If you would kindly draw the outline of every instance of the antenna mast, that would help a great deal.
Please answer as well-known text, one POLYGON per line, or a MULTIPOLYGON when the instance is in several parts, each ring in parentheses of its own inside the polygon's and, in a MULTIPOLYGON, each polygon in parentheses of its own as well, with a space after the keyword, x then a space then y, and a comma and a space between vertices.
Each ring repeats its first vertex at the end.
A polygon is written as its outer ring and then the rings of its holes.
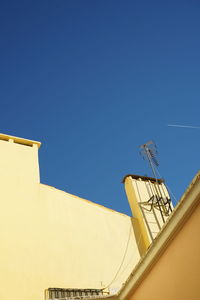
POLYGON ((143 158, 147 160, 149 164, 155 179, 155 186, 154 184, 155 190, 155 195, 149 199, 149 205, 151 202, 151 205, 156 207, 159 208, 163 221, 164 222, 165 222, 164 217, 169 215, 169 211, 172 211, 170 198, 166 197, 167 196, 164 197, 161 187, 157 178, 156 169, 156 168, 159 164, 157 158, 156 159, 157 153, 157 148, 154 142, 152 141, 148 141, 148 142, 140 146, 140 153, 142 154, 143 158))
POLYGON ((155 166, 157 167, 159 164, 156 157, 157 153, 157 148, 154 142, 152 141, 148 141, 148 142, 140 146, 141 151, 139 152, 142 154, 143 158, 147 160, 148 161, 153 174, 157 182, 157 177, 156 173, 155 166))

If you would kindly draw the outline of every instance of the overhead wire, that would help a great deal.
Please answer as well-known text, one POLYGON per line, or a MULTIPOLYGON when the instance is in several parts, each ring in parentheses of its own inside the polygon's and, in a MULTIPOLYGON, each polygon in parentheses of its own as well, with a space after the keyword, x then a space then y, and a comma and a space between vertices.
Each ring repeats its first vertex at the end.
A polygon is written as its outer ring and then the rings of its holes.
MULTIPOLYGON (((166 183, 165 181, 165 185, 174 199, 175 200, 175 204, 179 203, 178 202, 177 198, 175 196, 169 187, 166 183)), ((162 178, 162 177, 159 171, 158 170, 158 169, 155 165, 155 169, 160 178, 162 178)))
MULTIPOLYGON (((130 240, 131 235, 132 223, 130 226, 128 239, 126 245, 125 251, 118 269, 115 275, 111 281, 107 286, 103 288, 103 290, 109 288, 114 281, 115 281, 118 276, 121 269, 125 260, 125 259, 127 252, 130 240)), ((138 241, 135 236, 133 237, 135 237, 137 246, 139 247, 142 235, 141 232, 138 241)), ((124 268, 123 269, 121 273, 119 274, 122 274, 124 272, 131 261, 133 257, 132 255, 131 258, 124 268)))
POLYGON ((115 275, 111 281, 107 286, 103 288, 103 290, 108 288, 116 279, 121 269, 125 259, 127 252, 130 240, 131 234, 132 224, 130 224, 129 232, 128 237, 128 238, 125 249, 121 262, 119 266, 115 275))
MULTIPOLYGON (((125 271, 132 260, 133 259, 133 255, 131 255, 131 257, 126 265, 120 273, 119 276, 123 274, 124 270, 125 271)), ((139 247, 141 239, 142 234, 140 233, 139 239, 137 240, 136 238, 136 242, 138 246, 139 247)))

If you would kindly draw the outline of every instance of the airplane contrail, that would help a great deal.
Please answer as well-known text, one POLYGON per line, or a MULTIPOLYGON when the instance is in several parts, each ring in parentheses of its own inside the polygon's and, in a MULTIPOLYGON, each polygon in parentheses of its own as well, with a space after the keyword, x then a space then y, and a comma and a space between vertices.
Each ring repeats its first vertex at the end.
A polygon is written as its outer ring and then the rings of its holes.
POLYGON ((183 125, 173 124, 169 124, 166 126, 175 127, 185 128, 196 129, 200 129, 200 127, 198 126, 193 126, 183 125))

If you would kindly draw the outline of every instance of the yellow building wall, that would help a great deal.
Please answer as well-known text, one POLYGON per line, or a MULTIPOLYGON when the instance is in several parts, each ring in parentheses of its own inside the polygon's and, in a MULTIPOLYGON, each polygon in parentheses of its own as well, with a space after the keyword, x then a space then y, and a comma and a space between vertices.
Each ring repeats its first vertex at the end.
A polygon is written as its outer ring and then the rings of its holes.
POLYGON ((139 286, 129 295, 128 299, 133 300, 200 300, 200 244, 199 234, 200 222, 200 203, 193 213, 181 229, 168 246, 151 270, 145 277, 139 286))
POLYGON ((16 138, 4 140, 4 136, 0 135, 0 191, 1 195, 0 226, 1 251, 0 260, 0 299, 7 300, 13 298, 23 300, 43 300, 46 289, 51 287, 60 288, 101 288, 109 286, 110 291, 114 293, 119 290, 140 258, 132 227, 131 218, 127 216, 51 187, 39 183, 38 144, 30 141, 23 140, 23 144, 18 144, 16 138))

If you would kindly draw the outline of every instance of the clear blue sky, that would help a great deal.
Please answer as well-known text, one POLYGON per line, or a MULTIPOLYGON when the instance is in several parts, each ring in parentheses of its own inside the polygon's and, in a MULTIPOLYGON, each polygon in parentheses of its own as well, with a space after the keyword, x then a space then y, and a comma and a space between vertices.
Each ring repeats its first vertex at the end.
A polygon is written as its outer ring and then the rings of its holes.
POLYGON ((40 152, 41 183, 45 183, 125 213, 130 212, 121 181, 124 175, 131 173, 152 175, 150 170, 139 154, 139 146, 149 140, 155 140, 159 152, 160 172, 178 200, 199 168, 200 130, 194 129, 166 127, 168 123, 200 126, 200 2, 196 0, 179 1, 87 0, 11 0, 0 0, 0 67, 1 78, 0 97, 1 105, 0 132, 41 141, 42 145, 40 152))

